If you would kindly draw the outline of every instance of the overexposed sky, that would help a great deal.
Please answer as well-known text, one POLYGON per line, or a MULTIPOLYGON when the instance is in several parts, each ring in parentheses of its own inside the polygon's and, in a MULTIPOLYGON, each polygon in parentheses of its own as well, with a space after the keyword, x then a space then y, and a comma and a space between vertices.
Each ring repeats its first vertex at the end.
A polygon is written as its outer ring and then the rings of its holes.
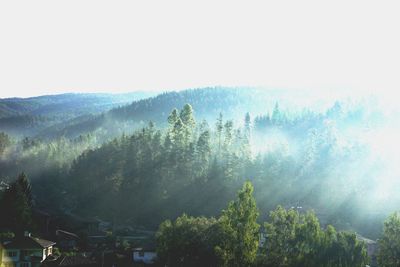
POLYGON ((214 0, 191 1, 187 0, 103 1, 99 0, 39 1, 13 1, 0 1, 0 97, 23 96, 68 92, 117 92, 141 90, 167 90, 219 85, 239 85, 262 86, 273 88, 311 88, 325 90, 339 89, 356 90, 382 90, 393 92, 400 87, 400 5, 393 1, 284 1, 258 1, 214 0))

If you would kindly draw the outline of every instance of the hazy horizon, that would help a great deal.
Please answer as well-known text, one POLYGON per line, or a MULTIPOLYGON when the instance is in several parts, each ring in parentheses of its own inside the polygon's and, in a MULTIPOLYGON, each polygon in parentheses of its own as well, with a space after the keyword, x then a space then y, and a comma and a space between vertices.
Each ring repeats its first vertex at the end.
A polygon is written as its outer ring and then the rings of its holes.
MULTIPOLYGON (((303 92, 314 98, 318 96, 320 97, 331 98, 335 97, 339 99, 344 99, 347 97, 355 98, 376 96, 384 103, 390 105, 394 105, 396 101, 394 99, 397 95, 396 90, 369 90, 342 88, 338 88, 333 90, 313 88, 293 88, 256 86, 244 85, 240 86, 226 85, 211 85, 209 86, 188 87, 178 88, 157 88, 146 90, 102 90, 72 90, 57 91, 59 90, 44 92, 25 92, 22 94, 16 95, 12 94, 4 96, 0 95, 0 99, 6 99, 19 98, 24 99, 45 96, 72 94, 108 94, 112 95, 150 92, 156 95, 168 92, 176 92, 188 90, 200 90, 206 88, 228 88, 233 89, 238 88, 253 89, 269 91, 286 91, 293 92, 298 91, 303 92)), ((1 95, 4 92, 0 92, 1 95)))

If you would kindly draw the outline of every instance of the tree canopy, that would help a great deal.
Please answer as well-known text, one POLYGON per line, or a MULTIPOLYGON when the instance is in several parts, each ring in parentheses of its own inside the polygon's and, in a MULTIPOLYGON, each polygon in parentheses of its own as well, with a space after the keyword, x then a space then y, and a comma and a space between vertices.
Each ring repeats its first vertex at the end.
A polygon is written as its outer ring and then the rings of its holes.
POLYGON ((380 238, 379 242, 378 265, 384 267, 391 267, 400 266, 400 214, 397 212, 389 216, 385 222, 384 225, 382 238, 380 238))

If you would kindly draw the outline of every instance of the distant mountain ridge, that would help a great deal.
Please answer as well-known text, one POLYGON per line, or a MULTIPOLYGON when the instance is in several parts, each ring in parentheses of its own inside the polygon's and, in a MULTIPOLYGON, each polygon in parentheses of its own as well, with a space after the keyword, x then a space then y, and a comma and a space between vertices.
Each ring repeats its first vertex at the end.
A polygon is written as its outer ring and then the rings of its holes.
POLYGON ((262 112, 266 112, 274 105, 276 97, 270 97, 272 92, 261 94, 259 89, 250 88, 209 87, 207 88, 191 89, 180 91, 173 91, 162 93, 156 96, 134 101, 130 104, 117 107, 98 115, 92 116, 86 120, 72 123, 51 133, 53 137, 60 136, 75 137, 79 135, 95 131, 102 128, 109 132, 118 129, 122 130, 114 135, 117 136, 122 132, 131 130, 135 127, 142 126, 151 121, 162 127, 166 122, 168 116, 173 108, 180 108, 187 103, 190 103, 194 108, 198 121, 205 119, 212 121, 216 119, 220 112, 224 114, 225 118, 235 119, 233 118, 243 117, 246 112, 258 113, 262 112))
POLYGON ((68 125, 56 132, 52 132, 56 136, 64 135, 70 137, 76 137, 77 135, 87 133, 104 127, 109 132, 119 128, 122 130, 114 136, 118 136, 121 132, 131 131, 133 127, 139 127, 144 125, 150 121, 161 127, 165 125, 169 114, 173 108, 181 108, 187 103, 191 104, 195 112, 196 119, 200 122, 205 119, 213 123, 221 112, 225 119, 231 119, 238 123, 243 123, 245 113, 249 112, 253 116, 264 114, 271 112, 278 101, 281 107, 290 107, 291 110, 302 109, 307 105, 302 103, 309 100, 303 91, 294 92, 290 90, 272 89, 266 90, 261 88, 247 87, 209 87, 205 88, 191 89, 180 91, 173 91, 162 93, 156 96, 135 101, 130 104, 114 108, 100 115, 94 116, 82 121, 68 125), (121 126, 126 125, 125 129, 121 126))
POLYGON ((0 99, 0 131, 8 132, 12 134, 25 135, 31 135, 36 130, 43 129, 49 126, 59 123, 63 123, 69 120, 82 116, 97 114, 101 113, 116 107, 128 104, 136 100, 153 96, 157 92, 134 92, 130 93, 113 94, 109 93, 71 93, 55 95, 49 95, 25 98, 8 98, 0 99))
POLYGON ((205 87, 207 88, 190 89, 179 91, 170 91, 159 94, 148 92, 125 94, 67 94, 52 96, 43 96, 25 99, 0 99, 0 122, 0 131, 12 132, 27 135, 43 138, 57 138, 63 136, 69 138, 73 138, 90 133, 101 131, 102 138, 106 140, 118 136, 123 133, 130 132, 135 128, 142 127, 150 121, 154 122, 157 126, 162 127, 166 124, 167 118, 173 108, 182 108, 186 103, 190 103, 195 111, 196 118, 199 122, 205 119, 213 123, 221 112, 225 119, 231 119, 241 124, 247 111, 253 116, 270 113, 277 102, 284 110, 286 106, 293 110, 309 107, 309 99, 303 90, 299 91, 276 89, 268 89, 249 87, 205 87), (33 133, 27 130, 36 129, 33 133), (3 116, 8 112, 8 117, 3 116), (3 125, 9 125, 8 129, 3 125))
POLYGON ((131 93, 122 93, 118 94, 106 93, 69 93, 53 95, 47 95, 25 98, 0 98, 0 118, 23 115, 43 115, 50 116, 67 111, 74 111, 74 113, 86 113, 88 108, 93 111, 104 111, 118 105, 124 105, 138 99, 146 98, 157 94, 153 92, 133 92, 131 93), (83 106, 76 105, 78 104, 83 104, 83 106))

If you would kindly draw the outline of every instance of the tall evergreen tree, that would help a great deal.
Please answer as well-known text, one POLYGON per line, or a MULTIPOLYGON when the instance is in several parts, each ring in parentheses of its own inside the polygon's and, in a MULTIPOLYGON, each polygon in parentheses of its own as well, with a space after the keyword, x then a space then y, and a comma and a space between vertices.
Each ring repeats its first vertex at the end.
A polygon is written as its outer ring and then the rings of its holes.
POLYGON ((197 148, 196 146, 197 152, 197 165, 198 175, 202 175, 203 177, 206 173, 205 172, 209 166, 210 159, 212 150, 211 149, 210 137, 210 133, 207 129, 206 131, 202 132, 199 137, 197 143, 197 148))
POLYGON ((216 126, 216 130, 218 146, 218 153, 222 152, 221 151, 222 140, 223 122, 223 116, 221 112, 220 111, 219 116, 217 119, 216 126))
POLYGON ((230 120, 224 124, 224 137, 223 150, 225 154, 231 153, 230 152, 233 139, 233 122, 230 120))
POLYGON ((179 117, 178 111, 175 107, 175 109, 173 109, 168 117, 168 123, 171 124, 169 125, 173 127, 173 124, 174 126, 179 117))
POLYGON ((28 178, 24 172, 22 172, 18 177, 16 181, 17 184, 21 190, 24 195, 26 196, 29 207, 32 208, 33 206, 32 191, 30 182, 28 179, 28 178))
POLYGON ((246 138, 250 141, 251 129, 251 118, 249 113, 248 112, 245 114, 244 127, 244 133, 246 138))
POLYGON ((271 120, 273 124, 278 125, 280 123, 281 119, 281 112, 279 108, 279 104, 277 103, 276 102, 271 116, 271 120))
POLYGON ((193 129, 195 129, 194 128, 196 124, 194 116, 194 112, 192 106, 189 104, 185 104, 180 113, 180 117, 182 121, 188 128, 193 129))
POLYGON ((6 190, 1 200, 1 205, 2 217, 0 223, 3 227, 13 231, 18 235, 23 234, 24 231, 31 231, 34 229, 34 225, 32 217, 32 200, 31 189, 30 184, 25 174, 21 173, 15 182, 12 183, 9 189, 6 190))

